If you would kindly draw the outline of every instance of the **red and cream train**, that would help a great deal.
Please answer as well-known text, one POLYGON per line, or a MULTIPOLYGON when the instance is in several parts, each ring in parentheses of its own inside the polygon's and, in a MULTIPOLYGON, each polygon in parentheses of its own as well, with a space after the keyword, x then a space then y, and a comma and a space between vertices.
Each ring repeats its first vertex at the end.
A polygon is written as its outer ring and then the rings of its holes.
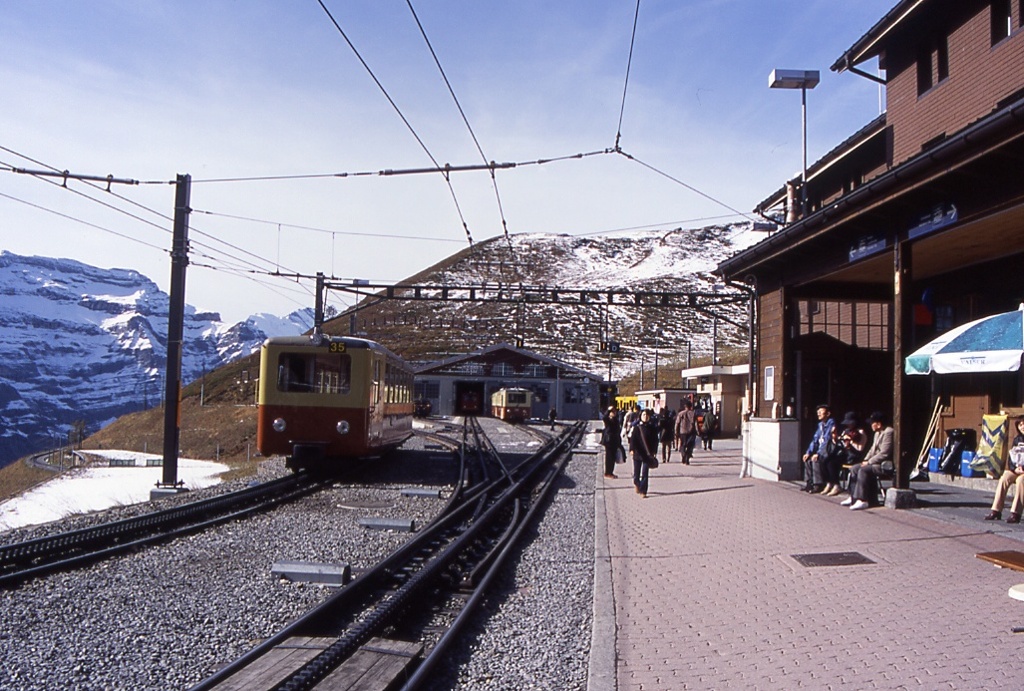
POLYGON ((274 337, 266 340, 261 349, 258 405, 257 447, 265 455, 285 455, 289 468, 328 468, 342 460, 382 454, 398 446, 411 436, 414 407, 412 370, 402 359, 380 344, 360 338, 314 335, 293 337, 274 337))

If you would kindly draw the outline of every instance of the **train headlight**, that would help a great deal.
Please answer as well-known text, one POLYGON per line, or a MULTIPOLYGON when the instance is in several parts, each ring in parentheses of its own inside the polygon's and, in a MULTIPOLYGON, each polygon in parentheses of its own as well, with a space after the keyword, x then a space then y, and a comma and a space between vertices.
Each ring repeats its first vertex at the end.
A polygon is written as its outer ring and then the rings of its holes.
POLYGON ((273 420, 272 427, 275 431, 279 433, 283 432, 286 428, 286 421, 282 418, 279 417, 273 420))
POLYGON ((346 435, 350 430, 350 426, 348 421, 342 420, 337 423, 336 428, 338 433, 342 435, 346 435))

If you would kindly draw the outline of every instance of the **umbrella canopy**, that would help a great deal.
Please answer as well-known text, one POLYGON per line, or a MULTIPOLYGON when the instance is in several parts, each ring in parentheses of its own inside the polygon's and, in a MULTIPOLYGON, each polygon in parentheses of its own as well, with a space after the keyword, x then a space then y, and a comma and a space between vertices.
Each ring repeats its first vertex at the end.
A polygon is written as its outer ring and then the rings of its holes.
POLYGON ((1019 370, 1024 349, 1024 304, 1016 311, 992 315, 960 326, 938 337, 906 358, 905 363, 905 373, 909 375, 930 373, 1011 372, 1019 370))

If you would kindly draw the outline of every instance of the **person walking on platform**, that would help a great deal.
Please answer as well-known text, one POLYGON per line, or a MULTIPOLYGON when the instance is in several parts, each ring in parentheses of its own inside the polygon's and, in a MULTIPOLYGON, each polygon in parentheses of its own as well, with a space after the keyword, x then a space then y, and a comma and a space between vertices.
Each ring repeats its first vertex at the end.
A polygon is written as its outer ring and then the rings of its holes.
POLYGON ((649 487, 649 473, 651 464, 657 464, 658 429, 651 419, 651 412, 648 408, 640 412, 640 423, 635 426, 630 434, 630 438, 633 460, 633 481, 636 492, 646 498, 649 487))
POLYGON ((618 477, 613 473, 620 453, 624 454, 621 437, 621 425, 618 418, 618 410, 612 405, 608 410, 603 419, 604 427, 602 431, 600 443, 605 447, 605 478, 615 479, 618 477))
POLYGON ((893 457, 893 447, 894 429, 886 425, 883 413, 877 411, 868 416, 874 434, 871 444, 863 462, 853 467, 850 472, 850 497, 842 502, 842 506, 849 506, 851 510, 861 510, 869 507, 871 503, 878 495, 878 478, 891 476, 894 470, 893 457))
POLYGON ((805 485, 802 491, 820 493, 824 487, 824 482, 821 469, 819 455, 823 453, 826 445, 831 438, 832 429, 835 421, 831 416, 830 407, 826 404, 819 404, 816 408, 818 423, 815 433, 802 458, 805 472, 805 485))
POLYGON ((692 456, 696 438, 696 431, 695 414, 692 406, 692 402, 684 399, 682 408, 676 416, 675 427, 675 435, 682 457, 682 463, 688 465, 692 456))
POLYGON ((703 416, 700 432, 700 436, 702 441, 702 448, 705 450, 712 450, 713 444, 713 440, 718 424, 718 419, 712 408, 709 408, 703 416))
POLYGON ((1018 433, 1013 440, 1009 453, 1007 467, 1001 476, 990 512, 984 519, 989 521, 1001 519, 1004 502, 1010 486, 1015 486, 1015 493, 1007 523, 1019 523, 1024 509, 1024 415, 1016 418, 1015 425, 1018 433))
POLYGON ((674 439, 674 415, 672 411, 664 407, 659 415, 657 424, 659 432, 659 438, 661 453, 661 463, 669 463, 674 439))

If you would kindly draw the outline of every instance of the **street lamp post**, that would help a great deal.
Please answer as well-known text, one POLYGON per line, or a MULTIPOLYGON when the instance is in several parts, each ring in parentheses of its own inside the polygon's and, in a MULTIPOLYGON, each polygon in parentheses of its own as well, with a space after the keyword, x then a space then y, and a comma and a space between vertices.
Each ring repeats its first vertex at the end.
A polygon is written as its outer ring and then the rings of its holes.
MULTIPOLYGON (((712 357, 712 366, 718 365, 718 345, 717 341, 718 337, 718 317, 717 313, 713 313, 713 333, 712 344, 713 348, 712 357)), ((714 284, 712 287, 716 296, 725 286, 722 284, 714 284)))
POLYGON ((659 375, 659 346, 660 340, 663 334, 663 331, 659 329, 655 334, 654 345, 654 353, 655 357, 654 366, 654 389, 658 389, 659 375))
POLYGON ((806 190, 807 174, 806 91, 815 87, 820 81, 819 70, 794 70, 774 69, 769 76, 769 87, 780 89, 801 89, 802 117, 802 149, 803 159, 801 183, 801 217, 805 216, 807 211, 807 195, 806 190))

